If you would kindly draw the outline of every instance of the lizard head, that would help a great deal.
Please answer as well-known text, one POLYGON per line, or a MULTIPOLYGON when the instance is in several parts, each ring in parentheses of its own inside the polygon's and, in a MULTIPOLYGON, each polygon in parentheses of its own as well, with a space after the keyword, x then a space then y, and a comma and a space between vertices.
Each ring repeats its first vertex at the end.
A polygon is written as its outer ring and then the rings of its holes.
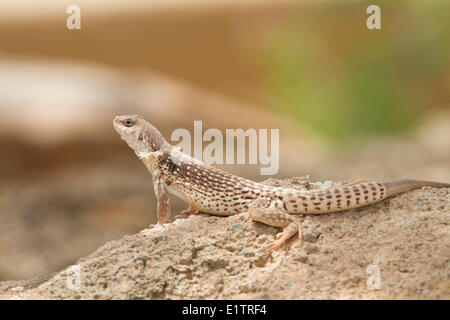
POLYGON ((113 123, 114 129, 118 132, 121 137, 135 152, 139 157, 143 154, 154 152, 171 146, 164 138, 158 129, 137 115, 126 115, 124 116, 115 116, 113 123))

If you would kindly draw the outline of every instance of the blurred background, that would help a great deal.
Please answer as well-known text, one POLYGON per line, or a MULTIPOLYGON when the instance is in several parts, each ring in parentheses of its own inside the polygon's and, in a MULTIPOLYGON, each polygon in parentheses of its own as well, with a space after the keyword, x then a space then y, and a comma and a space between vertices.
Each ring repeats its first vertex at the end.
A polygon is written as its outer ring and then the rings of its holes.
MULTIPOLYGON (((173 129, 185 128, 193 132, 193 120, 203 120, 203 128, 257 128, 280 129, 280 170, 275 177, 284 178, 309 174, 312 181, 369 179, 418 178, 449 182, 450 176, 450 1, 376 1, 381 8, 381 30, 369 30, 366 25, 368 1, 303 1, 256 0, 249 1, 153 0, 108 1, 102 0, 53 1, 49 0, 3 0, 0 4, 0 280, 25 279, 53 272, 74 263, 77 259, 92 252, 105 242, 140 231, 155 220, 156 205, 150 174, 112 128, 112 120, 116 114, 141 114, 169 137, 173 129), (67 6, 77 4, 81 10, 81 30, 70 30, 66 28, 67 6)), ((219 166, 236 174, 259 181, 269 178, 259 174, 259 165, 219 166)), ((171 197, 173 216, 186 207, 181 201, 171 197)))

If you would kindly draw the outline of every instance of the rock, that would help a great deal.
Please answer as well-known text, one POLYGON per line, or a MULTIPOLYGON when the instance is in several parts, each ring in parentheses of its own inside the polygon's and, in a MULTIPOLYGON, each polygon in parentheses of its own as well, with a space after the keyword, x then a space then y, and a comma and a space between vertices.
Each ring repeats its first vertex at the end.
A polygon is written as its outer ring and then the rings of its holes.
POLYGON ((318 246, 317 246, 313 244, 306 243, 304 246, 304 249, 307 254, 310 254, 315 253, 319 251, 318 246))
POLYGON ((158 226, 105 244, 93 253, 77 261, 74 265, 46 277, 23 281, 12 281, 0 282, 0 299, 237 299, 338 299, 342 298, 369 299, 449 299, 448 282, 448 245, 450 238, 448 231, 448 223, 450 216, 448 191, 437 192, 432 188, 423 188, 395 198, 394 205, 387 208, 384 204, 376 204, 361 212, 355 210, 350 212, 308 217, 304 222, 308 226, 303 244, 296 238, 279 250, 268 254, 264 251, 279 229, 253 222, 245 213, 220 219, 204 215, 189 216, 162 227, 158 226), (379 270, 381 289, 373 290, 366 285, 374 270, 379 270), (414 202, 424 198, 434 207, 430 212, 423 206, 415 207, 414 202), (320 242, 315 243, 320 234, 320 242))

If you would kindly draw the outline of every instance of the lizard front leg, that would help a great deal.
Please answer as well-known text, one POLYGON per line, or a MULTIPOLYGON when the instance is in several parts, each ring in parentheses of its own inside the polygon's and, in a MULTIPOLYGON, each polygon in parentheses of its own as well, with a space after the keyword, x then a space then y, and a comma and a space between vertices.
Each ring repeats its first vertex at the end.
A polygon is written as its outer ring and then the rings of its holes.
POLYGON ((300 241, 302 241, 301 223, 300 223, 299 219, 281 210, 276 206, 280 206, 281 201, 268 198, 257 198, 250 204, 248 213, 252 220, 264 223, 268 225, 283 228, 283 231, 276 236, 276 240, 267 246, 266 251, 270 251, 280 247, 290 238, 296 233, 298 232, 300 241))
POLYGON ((191 204, 189 204, 189 207, 185 210, 181 211, 182 214, 188 215, 195 214, 199 212, 199 209, 194 206, 191 204))
POLYGON ((158 202, 157 205, 157 213, 158 223, 163 224, 168 222, 170 218, 171 214, 170 202, 169 195, 167 188, 162 175, 153 175, 153 181, 155 194, 158 202))

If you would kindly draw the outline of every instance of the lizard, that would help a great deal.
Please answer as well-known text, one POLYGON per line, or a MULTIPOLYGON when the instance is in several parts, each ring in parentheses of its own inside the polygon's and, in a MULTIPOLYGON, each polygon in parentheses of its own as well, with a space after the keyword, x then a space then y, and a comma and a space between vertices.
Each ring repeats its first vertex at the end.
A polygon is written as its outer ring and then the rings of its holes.
POLYGON ((252 220, 283 229, 275 236, 275 240, 266 247, 267 251, 278 249, 297 232, 302 242, 302 233, 300 215, 333 213, 369 205, 399 194, 426 186, 441 188, 450 188, 450 184, 430 181, 403 179, 384 182, 367 182, 363 180, 340 186, 316 190, 301 190, 289 188, 270 186, 237 176, 205 163, 182 152, 179 147, 169 144, 158 129, 138 115, 115 116, 113 126, 120 136, 143 162, 152 176, 155 194, 157 199, 157 216, 159 224, 168 223, 171 215, 169 194, 175 195, 188 203, 188 208, 181 213, 187 215, 203 212, 214 215, 227 216, 247 212, 252 220))

